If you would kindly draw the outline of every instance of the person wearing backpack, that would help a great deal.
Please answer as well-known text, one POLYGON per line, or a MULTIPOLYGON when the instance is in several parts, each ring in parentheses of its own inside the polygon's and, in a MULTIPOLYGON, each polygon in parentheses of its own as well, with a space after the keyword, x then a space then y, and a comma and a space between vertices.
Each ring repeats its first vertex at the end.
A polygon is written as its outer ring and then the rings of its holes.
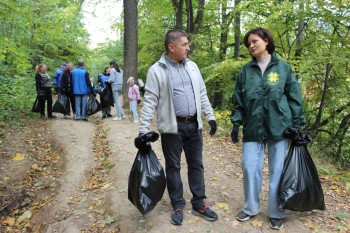
POLYGON ((138 123, 139 121, 138 122, 137 104, 139 104, 141 100, 140 101, 140 97, 139 86, 135 84, 134 79, 133 77, 129 77, 128 81, 127 79, 128 89, 128 95, 130 106, 130 110, 132 114, 134 123, 138 123))

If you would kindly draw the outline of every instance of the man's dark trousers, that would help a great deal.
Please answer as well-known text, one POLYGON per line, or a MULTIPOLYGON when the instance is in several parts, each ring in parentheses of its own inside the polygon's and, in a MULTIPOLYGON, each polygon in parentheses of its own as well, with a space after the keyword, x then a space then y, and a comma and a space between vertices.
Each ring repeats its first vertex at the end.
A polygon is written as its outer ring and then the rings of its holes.
POLYGON ((204 171, 202 157, 203 140, 202 135, 202 130, 198 130, 198 122, 188 122, 178 121, 178 134, 162 134, 161 137, 163 153, 165 158, 167 183, 167 187, 173 209, 183 209, 185 205, 185 200, 183 197, 183 186, 180 173, 181 165, 180 163, 182 150, 184 151, 188 167, 188 180, 191 192, 192 192, 192 197, 191 201, 193 208, 200 208, 204 206, 205 191, 204 176, 204 171))

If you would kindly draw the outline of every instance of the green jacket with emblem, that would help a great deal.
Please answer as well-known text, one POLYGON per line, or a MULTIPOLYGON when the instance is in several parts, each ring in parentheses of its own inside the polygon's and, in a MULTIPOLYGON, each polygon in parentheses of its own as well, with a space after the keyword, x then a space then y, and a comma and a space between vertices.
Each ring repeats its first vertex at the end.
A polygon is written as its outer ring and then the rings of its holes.
POLYGON ((289 64, 277 58, 275 54, 272 54, 271 59, 262 77, 260 68, 255 60, 250 61, 241 69, 236 82, 233 98, 234 108, 232 112, 232 116, 231 121, 234 125, 239 124, 243 124, 243 142, 256 141, 268 139, 269 140, 279 140, 284 139, 283 132, 287 127, 300 127, 305 124, 305 118, 303 113, 302 98, 301 91, 298 82, 291 69, 289 64))

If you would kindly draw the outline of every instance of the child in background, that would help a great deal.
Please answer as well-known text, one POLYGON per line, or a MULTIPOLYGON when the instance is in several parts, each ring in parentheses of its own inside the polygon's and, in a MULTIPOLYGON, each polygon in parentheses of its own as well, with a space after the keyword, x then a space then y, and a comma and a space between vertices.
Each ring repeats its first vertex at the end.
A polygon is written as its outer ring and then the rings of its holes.
POLYGON ((127 81, 128 87, 128 95, 130 106, 130 110, 132 114, 134 123, 138 123, 139 121, 138 122, 137 104, 141 103, 140 102, 140 96, 139 87, 134 83, 134 79, 133 77, 129 77, 127 81))

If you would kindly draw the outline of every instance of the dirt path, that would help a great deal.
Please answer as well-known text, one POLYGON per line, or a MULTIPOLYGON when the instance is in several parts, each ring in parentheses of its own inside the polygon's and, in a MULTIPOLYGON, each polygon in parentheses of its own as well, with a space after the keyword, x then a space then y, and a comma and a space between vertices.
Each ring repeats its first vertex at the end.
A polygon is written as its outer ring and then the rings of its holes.
MULTIPOLYGON (((91 120, 87 122, 75 121, 58 117, 51 124, 55 137, 64 148, 66 166, 60 180, 59 190, 50 204, 40 209, 33 219, 44 222, 40 229, 41 232, 64 232, 68 233, 83 232, 209 232, 276 232, 269 228, 266 214, 267 190, 265 182, 262 192, 262 212, 249 222, 241 223, 235 220, 235 215, 240 209, 243 202, 242 176, 240 170, 240 147, 233 145, 226 139, 216 137, 210 138, 205 132, 204 151, 204 157, 207 201, 219 215, 219 220, 213 223, 208 222, 191 214, 189 201, 191 197, 186 177, 187 171, 185 159, 182 163, 182 174, 186 199, 188 204, 185 208, 184 224, 180 226, 173 226, 169 221, 171 209, 167 191, 165 191, 162 202, 158 203, 154 210, 143 217, 127 198, 128 176, 137 151, 133 144, 133 140, 138 131, 138 126, 127 119, 115 122, 110 118, 103 120, 91 120), (96 157, 98 147, 93 150, 92 143, 96 139, 97 129, 104 133, 100 139, 104 140, 106 151, 110 152, 108 157, 96 157), (91 182, 99 176, 98 183, 91 182), (103 177, 95 173, 102 172, 103 177), (105 161, 101 167, 101 160, 105 161)), ((282 232, 312 232, 301 220, 300 216, 294 213, 288 212, 286 225, 282 232)), ((161 150, 160 141, 153 143, 153 148, 164 167, 164 161, 161 150)), ((318 212, 311 214, 314 216, 323 214, 318 212)))

